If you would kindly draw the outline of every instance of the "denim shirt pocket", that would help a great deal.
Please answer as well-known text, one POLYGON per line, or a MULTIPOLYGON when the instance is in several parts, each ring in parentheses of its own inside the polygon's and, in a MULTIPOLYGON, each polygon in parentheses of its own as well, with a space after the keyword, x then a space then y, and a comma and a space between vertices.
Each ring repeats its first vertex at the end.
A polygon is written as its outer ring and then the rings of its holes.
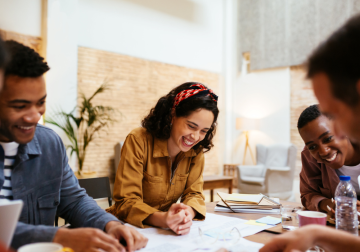
POLYGON ((38 202, 39 211, 40 219, 40 224, 45 225, 54 225, 55 216, 56 214, 57 208, 60 203, 60 196, 59 192, 54 192, 56 193, 52 193, 44 195, 38 198, 37 202, 38 202))

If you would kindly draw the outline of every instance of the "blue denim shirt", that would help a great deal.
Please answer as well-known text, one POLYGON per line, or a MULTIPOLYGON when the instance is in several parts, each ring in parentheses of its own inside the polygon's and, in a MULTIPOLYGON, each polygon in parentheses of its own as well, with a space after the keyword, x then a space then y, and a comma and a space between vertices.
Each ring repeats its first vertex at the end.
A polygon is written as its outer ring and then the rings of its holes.
MULTIPOLYGON (((18 152, 12 173, 12 187, 14 199, 21 199, 24 203, 20 218, 15 231, 11 246, 16 249, 25 244, 37 242, 47 242, 52 241, 58 228, 53 226, 56 213, 61 217, 67 220, 74 227, 89 227, 98 228, 104 230, 106 224, 110 221, 118 221, 117 218, 101 209, 93 199, 86 194, 85 190, 79 186, 78 181, 69 165, 65 148, 59 136, 52 130, 38 124, 33 140, 27 144, 19 146, 18 152)), ((0 189, 4 183, 4 152, 0 147, 0 189)))

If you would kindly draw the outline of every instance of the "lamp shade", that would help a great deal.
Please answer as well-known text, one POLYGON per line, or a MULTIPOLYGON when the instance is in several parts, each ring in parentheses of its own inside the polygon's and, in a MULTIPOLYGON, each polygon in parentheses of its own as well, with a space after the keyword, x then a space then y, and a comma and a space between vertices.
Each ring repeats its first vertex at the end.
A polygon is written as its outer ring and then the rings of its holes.
POLYGON ((259 127, 259 119, 247 118, 241 117, 243 118, 236 118, 236 129, 241 130, 257 130, 259 127))

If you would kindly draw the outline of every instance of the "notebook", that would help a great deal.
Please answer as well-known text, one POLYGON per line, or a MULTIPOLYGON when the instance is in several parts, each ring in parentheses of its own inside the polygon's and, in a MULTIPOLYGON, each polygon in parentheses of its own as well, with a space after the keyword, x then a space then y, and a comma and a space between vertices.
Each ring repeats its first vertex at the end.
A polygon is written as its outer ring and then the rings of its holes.
POLYGON ((237 210, 254 209, 265 210, 280 209, 281 204, 274 200, 262 194, 229 194, 221 192, 217 192, 218 196, 223 200, 217 203, 217 207, 228 208, 234 212, 237 210))
POLYGON ((8 248, 10 245, 20 214, 23 206, 23 202, 20 200, 12 200, 12 201, 5 199, 0 199, 0 241, 8 248))

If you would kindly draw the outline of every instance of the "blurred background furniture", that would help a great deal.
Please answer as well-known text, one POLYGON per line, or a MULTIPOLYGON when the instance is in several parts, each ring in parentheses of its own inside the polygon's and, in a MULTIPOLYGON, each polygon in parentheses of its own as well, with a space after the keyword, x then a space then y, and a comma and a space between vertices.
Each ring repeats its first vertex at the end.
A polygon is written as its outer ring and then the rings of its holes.
POLYGON ((252 160, 253 164, 257 164, 255 162, 254 154, 253 154, 249 144, 249 131, 252 130, 257 130, 259 127, 259 120, 257 119, 241 117, 242 118, 236 118, 236 129, 241 130, 242 130, 242 134, 245 135, 245 145, 243 159, 243 166, 245 163, 247 150, 249 150, 252 160))
POLYGON ((210 201, 213 202, 214 198, 214 193, 213 189, 222 188, 228 188, 229 190, 229 194, 233 193, 232 192, 233 177, 228 176, 212 175, 210 176, 205 176, 203 177, 204 181, 203 190, 209 190, 210 188, 210 201))
MULTIPOLYGON (((108 200, 109 206, 112 206, 112 197, 110 189, 109 177, 96 177, 98 178, 79 179, 79 186, 85 189, 87 194, 94 199, 107 198, 108 200)), ((58 220, 59 216, 57 214, 55 217, 55 226, 58 226, 58 220)), ((65 224, 68 224, 67 220, 65 220, 65 224)))
POLYGON ((237 188, 238 184, 237 172, 238 166, 240 164, 224 164, 223 169, 223 175, 225 176, 229 176, 233 178, 233 188, 237 188))
POLYGON ((293 185, 296 160, 296 147, 292 144, 277 144, 266 146, 259 144, 256 145, 257 157, 257 165, 250 166, 248 165, 239 165, 237 170, 238 174, 238 189, 239 193, 262 193, 271 197, 275 197, 286 200, 293 200, 294 197, 293 192, 293 185))

